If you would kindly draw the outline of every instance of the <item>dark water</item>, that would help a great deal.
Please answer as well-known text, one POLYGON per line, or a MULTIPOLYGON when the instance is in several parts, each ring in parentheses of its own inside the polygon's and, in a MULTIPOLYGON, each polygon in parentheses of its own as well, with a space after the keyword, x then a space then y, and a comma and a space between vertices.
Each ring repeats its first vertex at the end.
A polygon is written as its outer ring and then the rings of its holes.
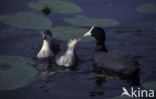
MULTIPOLYGON (((74 2, 82 7, 83 11, 82 14, 92 17, 103 17, 114 18, 120 21, 120 25, 112 28, 106 28, 106 33, 107 39, 106 44, 110 50, 113 49, 121 50, 129 54, 136 56, 140 64, 141 70, 139 78, 140 78, 140 84, 150 81, 156 80, 156 70, 155 66, 156 62, 156 43, 156 28, 156 14, 144 14, 135 12, 137 5, 148 2, 147 0, 120 0, 116 1, 112 0, 91 0, 87 1, 81 0, 68 0, 74 2), (108 2, 112 2, 112 7, 108 6, 108 2)), ((34 82, 28 86, 23 88, 18 89, 11 91, 0 91, 0 97, 3 97, 3 99, 8 99, 12 98, 17 99, 67 99, 71 98, 78 99, 83 98, 88 99, 94 97, 98 99, 104 99, 110 97, 121 95, 123 86, 129 87, 130 83, 124 80, 113 78, 104 78, 98 79, 94 74, 90 73, 84 73, 84 71, 88 71, 92 70, 92 61, 95 44, 94 40, 90 42, 77 43, 76 50, 80 59, 80 62, 78 67, 78 71, 64 71, 57 73, 53 76, 45 80, 43 80, 36 78, 34 82)), ((23 29, 9 27, 1 23, 0 24, 0 55, 11 55, 22 56, 27 57, 33 59, 34 55, 34 51, 42 39, 38 31, 27 30, 23 29)), ((27 7, 27 3, 33 0, 28 0, 24 1, 18 0, 13 1, 7 0, 1 0, 0 7, 0 15, 21 12, 27 12, 32 11, 27 7)), ((54 25, 58 26, 61 25, 70 25, 63 22, 63 17, 74 16, 72 15, 52 14, 48 16, 53 19, 54 25)), ((55 66, 53 68, 57 69, 55 66)))

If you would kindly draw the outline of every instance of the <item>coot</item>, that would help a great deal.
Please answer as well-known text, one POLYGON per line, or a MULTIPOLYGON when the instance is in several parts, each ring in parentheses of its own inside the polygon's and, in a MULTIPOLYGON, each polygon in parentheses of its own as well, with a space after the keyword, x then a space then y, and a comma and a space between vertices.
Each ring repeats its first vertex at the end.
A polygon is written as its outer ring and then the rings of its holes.
POLYGON ((36 54, 37 58, 41 59, 44 58, 48 58, 56 56, 57 54, 60 50, 59 41, 56 39, 54 39, 52 34, 49 30, 45 30, 43 34, 43 42, 42 46, 40 46, 37 50, 37 56, 36 54))
POLYGON ((108 51, 105 44, 105 32, 103 28, 99 27, 95 27, 93 26, 88 32, 84 34, 84 37, 92 36, 93 37, 96 39, 96 46, 94 54, 94 62, 96 66, 95 67, 106 70, 106 71, 110 71, 115 73, 122 74, 130 76, 137 76, 134 74, 138 74, 139 69, 139 65, 137 61, 134 57, 127 54, 121 51, 116 50, 108 51))
POLYGON ((65 51, 61 51, 57 54, 55 59, 57 64, 61 66, 68 67, 72 67, 77 65, 78 63, 78 58, 74 49, 76 44, 77 44, 78 41, 80 41, 80 39, 72 39, 68 41, 67 48, 65 51))

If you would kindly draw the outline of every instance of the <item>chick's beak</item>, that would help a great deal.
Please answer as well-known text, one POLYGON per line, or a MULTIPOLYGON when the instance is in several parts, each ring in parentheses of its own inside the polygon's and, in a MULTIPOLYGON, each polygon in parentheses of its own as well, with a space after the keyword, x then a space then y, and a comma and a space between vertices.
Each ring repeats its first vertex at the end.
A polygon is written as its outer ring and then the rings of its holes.
POLYGON ((77 41, 75 42, 78 42, 82 39, 80 38, 79 38, 75 40, 77 41))
POLYGON ((88 32, 86 33, 85 33, 83 37, 87 37, 92 35, 90 34, 92 33, 88 32))

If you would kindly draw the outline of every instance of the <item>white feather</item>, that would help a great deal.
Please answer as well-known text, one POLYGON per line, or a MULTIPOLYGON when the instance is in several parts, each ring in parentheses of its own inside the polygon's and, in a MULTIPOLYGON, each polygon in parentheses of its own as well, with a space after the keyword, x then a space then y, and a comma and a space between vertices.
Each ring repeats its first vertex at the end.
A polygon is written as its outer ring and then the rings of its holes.
POLYGON ((62 56, 56 60, 56 62, 59 66, 60 65, 67 67, 71 66, 71 65, 73 61, 72 60, 74 53, 73 54, 73 49, 68 49, 63 56, 62 56))
POLYGON ((42 47, 38 54, 37 55, 38 58, 42 58, 53 57, 54 56, 52 51, 51 51, 49 42, 46 40, 44 40, 43 43, 42 47))

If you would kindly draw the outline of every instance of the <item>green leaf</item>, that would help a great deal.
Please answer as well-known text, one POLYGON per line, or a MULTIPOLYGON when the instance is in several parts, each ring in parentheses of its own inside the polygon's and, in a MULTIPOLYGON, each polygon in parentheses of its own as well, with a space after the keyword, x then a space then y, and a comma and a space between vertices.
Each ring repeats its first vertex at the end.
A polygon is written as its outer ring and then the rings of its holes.
POLYGON ((52 24, 51 20, 46 17, 42 15, 29 13, 19 13, 15 15, 6 15, 0 16, 0 21, 8 25, 21 28, 28 29, 34 29, 39 30, 46 29, 50 28, 52 24))
POLYGON ((156 13, 156 3, 154 2, 149 3, 143 4, 138 6, 137 9, 138 12, 147 13, 156 13))
POLYGON ((46 6, 51 9, 52 12, 60 13, 67 14, 71 14, 80 13, 81 12, 81 8, 75 4, 70 2, 58 0, 40 0, 37 2, 30 2, 28 5, 29 7, 35 10, 42 11, 45 6, 46 6))
POLYGON ((156 92, 156 81, 150 81, 152 82, 143 83, 145 84, 141 85, 147 89, 155 90, 156 92))
POLYGON ((48 73, 51 75, 55 75, 56 73, 57 72, 52 72, 52 71, 48 73))
POLYGON ((56 74, 56 72, 52 72, 51 70, 51 72, 47 71, 43 71, 45 72, 41 72, 41 77, 42 79, 46 79, 48 77, 56 74))
POLYGON ((77 16, 73 18, 67 18, 63 19, 66 20, 64 21, 73 25, 84 26, 90 26, 88 27, 95 26, 100 26, 107 27, 111 27, 119 25, 119 22, 117 20, 108 18, 91 18, 84 16, 77 16))
MULTIPOLYGON (((82 28, 70 27, 60 26, 56 26, 58 27, 52 27, 50 30, 53 34, 55 38, 59 39, 60 40, 68 40, 74 38, 79 38, 83 37, 83 34, 87 32, 89 29, 82 28)), ((82 41, 86 41, 95 40, 91 37, 87 37, 89 38, 83 38, 82 41)), ((43 32, 44 31, 39 32, 42 34, 43 32)))
POLYGON ((29 65, 27 64, 31 64, 34 62, 29 59, 23 57, 15 56, 0 56, 0 90, 4 91, 7 90, 11 90, 19 88, 24 87, 30 84, 35 77, 38 73, 37 70, 29 65))

